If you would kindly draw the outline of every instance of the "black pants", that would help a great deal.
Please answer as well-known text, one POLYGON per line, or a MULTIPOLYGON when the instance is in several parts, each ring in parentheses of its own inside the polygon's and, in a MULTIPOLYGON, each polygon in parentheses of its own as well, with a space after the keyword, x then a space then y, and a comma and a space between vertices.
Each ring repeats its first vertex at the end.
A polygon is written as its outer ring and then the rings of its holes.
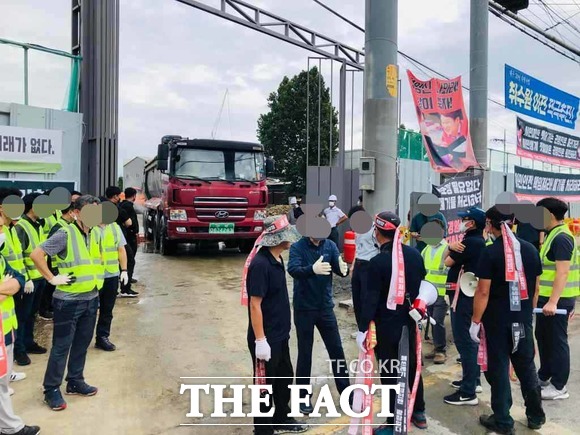
MULTIPOLYGON (((52 305, 52 301, 53 295, 55 288, 56 287, 46 281, 40 304, 39 313, 42 315, 53 311, 52 305)), ((48 264, 51 271, 55 276, 58 275, 58 270, 53 269, 51 259, 52 258, 48 257, 48 264)))
MULTIPOLYGON (((290 391, 289 387, 292 383, 292 379, 294 375, 289 350, 288 339, 280 342, 270 343, 271 351, 271 358, 266 364, 266 385, 272 385, 272 394, 268 405, 260 404, 260 412, 265 413, 269 412, 273 404, 276 409, 272 418, 266 417, 258 417, 254 418, 255 430, 254 434, 267 435, 271 435, 274 433, 272 425, 281 424, 285 422, 290 411, 289 403, 290 399, 290 391)), ((249 342, 248 345, 250 352, 255 376, 256 361, 255 354, 255 342, 249 342)))
POLYGON ((24 293, 23 289, 15 295, 15 310, 18 322, 18 328, 16 332, 16 337, 14 351, 17 354, 26 353, 26 349, 31 347, 34 343, 34 330, 36 315, 38 313, 43 292, 46 284, 46 280, 42 278, 33 281, 35 290, 31 293, 24 293))
POLYGON ((135 258, 137 251, 137 240, 130 237, 128 237, 127 242, 125 246, 127 257, 127 270, 129 279, 127 284, 121 286, 121 291, 124 292, 130 291, 132 286, 131 281, 132 280, 135 266, 135 258))
POLYGON ((364 290, 367 288, 368 282, 369 261, 356 260, 352 276, 352 282, 351 280, 353 304, 355 316, 359 330, 365 331, 369 325, 360 325, 360 311, 362 307, 361 302, 364 297, 364 290))
POLYGON ((108 338, 110 334, 112 319, 113 321, 113 310, 116 302, 119 277, 115 276, 116 277, 105 278, 103 286, 99 293, 100 304, 99 309, 99 313, 96 330, 96 338, 108 338))
MULTIPOLYGON (((539 386, 534 359, 534 347, 533 332, 531 322, 525 325, 525 338, 521 339, 516 352, 512 354, 513 346, 511 323, 489 316, 492 318, 485 318, 483 323, 485 330, 488 352, 488 369, 484 374, 491 387, 491 406, 496 421, 499 426, 505 428, 513 428, 514 422, 510 414, 512 404, 511 385, 509 377, 509 367, 510 359, 519 381, 521 390, 525 403, 527 417, 535 421, 541 420, 545 417, 541 402, 541 390, 539 386)), ((488 310, 493 309, 492 305, 488 306, 488 310)))
MULTIPOLYGON (((432 326, 433 344, 436 352, 446 353, 447 345, 446 335, 445 320, 448 308, 447 302, 445 296, 439 295, 435 303, 428 307, 429 315, 436 321, 436 325, 432 326)), ((430 325, 428 321, 426 325, 430 325)))
MULTIPOLYGON (((384 385, 396 385, 399 381, 398 377, 399 357, 399 345, 401 338, 403 328, 403 324, 398 321, 382 323, 377 322, 377 345, 375 349, 377 359, 381 374, 381 383, 384 385)), ((409 389, 411 389, 414 383, 417 364, 416 345, 416 325, 414 321, 410 321, 406 323, 409 333, 409 355, 408 378, 409 389)), ((423 380, 421 375, 415 400, 414 409, 410 412, 425 412, 425 406, 423 380)), ((390 390, 390 413, 394 413, 396 400, 396 396, 395 391, 390 390)), ((387 424, 394 424, 394 417, 389 417, 386 421, 387 424)))
POLYGON ((471 338, 469 332, 473 311, 473 298, 466 296, 460 291, 455 312, 451 309, 451 318, 452 330, 455 344, 460 354, 462 366, 462 379, 460 391, 463 397, 470 397, 474 396, 476 387, 480 382, 481 371, 477 361, 478 346, 471 338))
MULTIPOLYGON (((340 394, 350 385, 349 375, 335 314, 332 308, 320 310, 294 311, 294 321, 296 328, 298 343, 298 356, 296 374, 296 385, 309 385, 311 373, 314 332, 315 326, 319 332, 327 350, 331 364, 336 386, 340 394)), ((301 391, 301 396, 304 398, 305 392, 301 391)))
MULTIPOLYGON (((568 381, 570 372, 570 351, 568 341, 568 315, 545 316, 539 313, 536 317, 536 324, 535 335, 537 340, 540 359, 540 368, 538 372, 539 379, 543 381, 551 380, 551 382, 558 390, 562 390, 566 385, 568 381)), ((575 298, 560 298, 556 308, 566 309, 569 315, 574 309, 575 303, 575 298)), ((549 301, 549 297, 539 297, 538 302, 538 307, 541 308, 549 301)))
POLYGON ((333 227, 329 236, 328 235, 328 239, 333 241, 338 247, 339 243, 339 235, 337 227, 333 227))

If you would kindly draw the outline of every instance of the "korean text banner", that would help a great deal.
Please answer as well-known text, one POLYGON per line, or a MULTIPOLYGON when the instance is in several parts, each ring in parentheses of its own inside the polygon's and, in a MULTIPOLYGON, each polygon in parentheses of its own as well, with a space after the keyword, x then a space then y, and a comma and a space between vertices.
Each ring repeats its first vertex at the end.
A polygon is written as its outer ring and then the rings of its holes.
POLYGON ((482 195, 483 173, 478 175, 459 177, 449 180, 439 186, 432 186, 432 192, 439 197, 441 204, 441 211, 448 223, 448 241, 453 242, 459 240, 461 235, 459 228, 461 221, 457 214, 471 207, 482 207, 482 195))
POLYGON ((58 130, 39 129, 7 126, 0 126, 0 170, 15 172, 41 172, 54 173, 61 169, 62 155, 63 132, 58 130))
POLYGON ((530 123, 518 117, 517 120, 517 155, 529 158, 559 165, 580 168, 580 138, 530 123))
POLYGON ((469 133, 468 118, 465 111, 462 93, 461 76, 447 81, 434 78, 427 81, 418 80, 409 69, 407 72, 420 127, 423 143, 426 149, 433 169, 440 173, 454 173, 463 172, 470 167, 479 166, 475 158, 469 133))
POLYGON ((580 175, 548 172, 515 166, 514 168, 515 182, 514 192, 519 199, 526 199, 535 202, 546 197, 556 197, 566 202, 580 202, 580 175))
POLYGON ((519 113, 554 124, 574 129, 577 117, 579 105, 579 98, 553 87, 522 72, 506 64, 505 67, 505 107, 519 113))

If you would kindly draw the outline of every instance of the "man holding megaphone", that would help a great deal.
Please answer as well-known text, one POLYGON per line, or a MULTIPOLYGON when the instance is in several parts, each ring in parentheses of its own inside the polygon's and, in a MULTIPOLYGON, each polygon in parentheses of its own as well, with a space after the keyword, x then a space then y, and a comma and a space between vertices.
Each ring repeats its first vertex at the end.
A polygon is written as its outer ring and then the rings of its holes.
POLYGON ((515 215, 505 215, 494 206, 486 212, 486 229, 495 242, 484 250, 480 258, 476 274, 479 279, 474 299, 474 309, 470 331, 471 339, 479 345, 479 360, 491 389, 491 407, 494 415, 480 416, 480 423, 488 429, 499 434, 514 434, 514 421, 510 415, 510 408, 512 403, 511 388, 508 373, 510 360, 519 380, 525 404, 529 428, 538 429, 546 422, 541 400, 541 392, 534 362, 534 348, 532 322, 532 309, 534 295, 537 291, 542 268, 538 253, 532 244, 516 237, 511 230, 515 215))

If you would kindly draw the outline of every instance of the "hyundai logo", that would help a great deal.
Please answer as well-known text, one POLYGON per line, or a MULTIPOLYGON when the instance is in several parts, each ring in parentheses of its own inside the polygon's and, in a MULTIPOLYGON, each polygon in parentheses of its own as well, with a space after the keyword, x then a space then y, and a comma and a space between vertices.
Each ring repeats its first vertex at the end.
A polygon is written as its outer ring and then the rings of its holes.
POLYGON ((220 211, 215 212, 215 217, 219 219, 224 219, 229 217, 229 212, 224 210, 220 210, 220 211))

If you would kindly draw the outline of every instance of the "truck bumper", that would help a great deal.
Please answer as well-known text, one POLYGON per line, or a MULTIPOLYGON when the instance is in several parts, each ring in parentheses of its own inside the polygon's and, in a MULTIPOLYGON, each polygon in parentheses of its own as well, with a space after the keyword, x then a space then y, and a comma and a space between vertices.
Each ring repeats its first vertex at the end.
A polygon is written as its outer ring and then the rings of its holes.
POLYGON ((235 222, 234 233, 230 234, 209 234, 209 222, 187 221, 168 221, 167 235, 170 240, 181 241, 206 240, 214 240, 219 241, 245 239, 257 239, 263 230, 263 222, 257 221, 243 221, 235 222))

